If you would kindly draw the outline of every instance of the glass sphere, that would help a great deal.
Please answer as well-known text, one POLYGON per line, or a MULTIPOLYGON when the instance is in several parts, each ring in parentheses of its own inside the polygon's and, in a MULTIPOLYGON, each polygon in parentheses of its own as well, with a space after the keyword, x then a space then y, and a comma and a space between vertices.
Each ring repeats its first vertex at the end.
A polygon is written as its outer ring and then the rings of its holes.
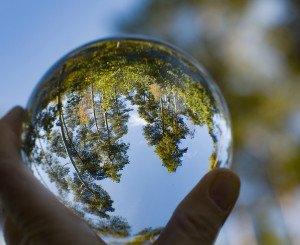
POLYGON ((36 177, 63 203, 81 217, 108 243, 115 244, 126 242, 141 243, 155 240, 163 229, 175 208, 208 170, 218 167, 228 167, 231 155, 231 130, 227 107, 217 86, 198 63, 188 55, 169 45, 158 41, 136 38, 112 38, 91 43, 79 48, 65 56, 49 70, 37 86, 28 103, 28 120, 25 124, 23 136, 23 158, 36 177))

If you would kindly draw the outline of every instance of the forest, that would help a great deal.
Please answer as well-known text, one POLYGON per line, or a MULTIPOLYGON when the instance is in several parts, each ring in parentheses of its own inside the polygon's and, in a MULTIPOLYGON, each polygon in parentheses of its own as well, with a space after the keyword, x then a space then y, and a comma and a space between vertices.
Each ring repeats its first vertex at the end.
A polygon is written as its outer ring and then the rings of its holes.
MULTIPOLYGON (((24 144, 23 149, 29 166, 47 186, 45 178, 50 180, 51 186, 55 185, 58 198, 80 216, 88 220, 90 224, 99 234, 116 238, 130 236, 131 226, 124 217, 114 214, 115 210, 111 196, 101 185, 101 181, 108 179, 118 183, 122 181, 122 171, 130 162, 128 151, 131 144, 124 139, 128 131, 128 121, 133 110, 144 122, 143 135, 149 147, 152 147, 165 170, 172 174, 183 164, 182 157, 189 149, 180 145, 186 137, 194 138, 195 127, 206 127, 213 143, 213 149, 210 156, 210 168, 214 168, 230 160, 220 157, 223 138, 221 124, 216 118, 222 118, 229 125, 226 110, 218 94, 204 72, 200 71, 191 59, 171 48, 149 41, 129 40, 111 40, 91 44, 68 55, 51 69, 38 86, 29 108, 29 119, 25 126, 24 144)), ((152 239, 161 233, 162 227, 148 227, 136 234, 135 240, 152 239)))

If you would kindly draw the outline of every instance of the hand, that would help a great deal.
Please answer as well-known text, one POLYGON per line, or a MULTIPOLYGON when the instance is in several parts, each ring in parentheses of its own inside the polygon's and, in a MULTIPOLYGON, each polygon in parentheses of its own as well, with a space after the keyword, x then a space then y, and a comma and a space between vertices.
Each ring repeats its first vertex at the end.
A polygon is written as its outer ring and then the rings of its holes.
MULTIPOLYGON (((101 238, 84 222, 58 201, 53 194, 46 190, 43 186, 31 173, 22 160, 20 154, 20 139, 22 119, 24 112, 22 108, 16 107, 0 120, 0 202, 3 208, 4 235, 8 245, 19 245, 23 244, 30 245, 61 245, 74 245, 105 244, 101 238)), ((234 205, 239 193, 240 182, 238 177, 231 170, 217 169, 208 173, 196 186, 178 206, 165 229, 155 243, 157 245, 164 244, 212 244, 234 205)))

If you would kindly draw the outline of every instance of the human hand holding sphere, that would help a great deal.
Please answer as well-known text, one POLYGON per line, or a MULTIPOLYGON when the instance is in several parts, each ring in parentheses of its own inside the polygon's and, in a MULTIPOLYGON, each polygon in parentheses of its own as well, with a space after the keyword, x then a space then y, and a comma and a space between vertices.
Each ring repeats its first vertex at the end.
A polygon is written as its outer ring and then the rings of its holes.
MULTIPOLYGON (((80 217, 109 243, 140 244, 152 241, 163 244, 175 244, 190 237, 212 242, 231 209, 236 198, 239 185, 236 176, 228 170, 218 169, 207 174, 199 184, 197 183, 205 169, 227 166, 230 156, 230 131, 226 107, 215 85, 208 82, 207 76, 181 53, 169 47, 157 42, 133 39, 114 39, 91 44, 73 52, 58 63, 45 77, 34 92, 28 107, 28 120, 25 127, 23 152, 25 161, 31 170, 56 197, 80 217), (206 136, 210 141, 210 153, 201 152, 200 139, 206 136), (201 221, 197 227, 197 214, 203 212, 213 221, 205 226, 201 221), (207 163, 199 163, 199 155, 193 158, 193 153, 198 151, 207 157, 207 163), (175 207, 191 189, 193 185, 197 185, 178 207, 172 217, 175 207), (205 229, 212 230, 210 238, 200 238, 205 229), (186 224, 186 230, 183 234, 179 224, 186 224), (164 227, 171 216, 171 221, 164 227), (226 183, 231 184, 226 189, 226 183)), ((47 205, 43 205, 45 215, 39 217, 42 221, 49 213, 66 209, 48 192, 38 192, 43 188, 24 167, 24 164, 19 164, 21 175, 26 172, 24 178, 35 183, 31 187, 37 189, 29 196, 36 197, 37 207, 51 196, 47 205)), ((6 211, 17 207, 6 207, 5 194, 1 196, 6 211)), ((74 215, 70 215, 71 219, 79 219, 74 215)), ((13 159, 20 163, 22 159, 13 159)), ((91 238, 96 233, 90 232, 91 238)), ((24 194, 24 200, 29 199, 24 194)))

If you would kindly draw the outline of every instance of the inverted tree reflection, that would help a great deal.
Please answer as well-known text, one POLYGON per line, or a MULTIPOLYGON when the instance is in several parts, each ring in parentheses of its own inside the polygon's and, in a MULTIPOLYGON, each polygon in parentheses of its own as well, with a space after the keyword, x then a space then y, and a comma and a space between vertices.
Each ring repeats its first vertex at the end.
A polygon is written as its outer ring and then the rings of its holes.
MULTIPOLYGON (((185 58, 178 55, 163 47, 146 42, 128 40, 123 42, 113 41, 93 44, 88 48, 69 56, 46 75, 44 84, 38 88, 41 96, 35 98, 35 102, 29 109, 29 116, 23 149, 28 159, 28 163, 33 170, 39 174, 41 179, 48 178, 51 185, 55 185, 60 199, 83 217, 89 220, 90 225, 101 234, 113 237, 125 237, 129 235, 131 226, 124 217, 115 214, 114 201, 106 190, 101 186, 101 181, 107 179, 117 183, 122 181, 122 171, 130 162, 128 152, 130 145, 125 141, 128 130, 128 124, 131 113, 135 110, 145 124, 142 129, 144 137, 160 160, 163 167, 170 173, 174 173, 183 163, 182 158, 189 148, 182 143, 189 137, 194 138, 195 128, 206 126, 213 143, 211 155, 211 169, 220 163, 217 159, 218 143, 221 130, 214 119, 221 112, 204 76, 185 58)), ((145 233, 138 234, 139 239, 153 237, 158 233, 157 227, 145 233)))

